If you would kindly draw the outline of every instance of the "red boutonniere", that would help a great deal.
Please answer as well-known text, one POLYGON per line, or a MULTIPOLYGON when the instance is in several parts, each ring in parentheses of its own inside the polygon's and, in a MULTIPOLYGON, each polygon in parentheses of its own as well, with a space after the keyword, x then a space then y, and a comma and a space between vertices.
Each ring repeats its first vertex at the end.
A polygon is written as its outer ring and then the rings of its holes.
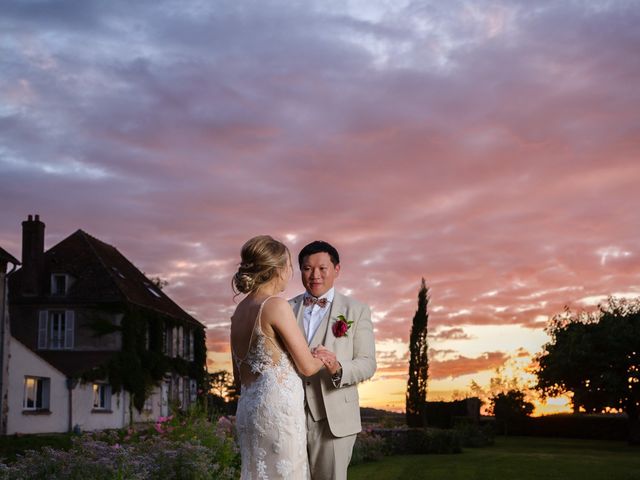
POLYGON ((335 321, 332 326, 332 331, 335 337, 338 338, 345 336, 347 336, 347 333, 353 323, 351 320, 347 320, 345 316, 341 314, 337 316, 338 320, 335 321))

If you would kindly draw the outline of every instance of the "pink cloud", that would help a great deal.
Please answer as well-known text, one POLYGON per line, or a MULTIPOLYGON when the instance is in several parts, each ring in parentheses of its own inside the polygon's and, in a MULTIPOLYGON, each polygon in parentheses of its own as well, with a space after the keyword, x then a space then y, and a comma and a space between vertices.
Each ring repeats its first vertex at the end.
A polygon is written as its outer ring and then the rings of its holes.
MULTIPOLYGON (((639 42, 637 9, 614 2, 594 11, 581 4, 555 4, 543 9, 508 1, 500 11, 469 17, 462 2, 428 10, 371 4, 380 14, 375 21, 356 12, 296 8, 275 2, 261 8, 217 9, 194 15, 189 1, 179 11, 114 4, 73 9, 13 6, 4 13, 0 26, 16 47, 2 52, 11 68, 2 69, 0 151, 0 246, 20 256, 20 222, 30 213, 39 213, 47 224, 47 247, 79 228, 115 246, 144 271, 170 280, 166 293, 210 327, 207 346, 215 352, 228 352, 228 324, 234 305, 230 282, 242 243, 254 234, 295 235, 294 256, 305 243, 323 237, 340 249, 344 265, 337 286, 370 304, 376 315, 377 340, 407 342, 422 276, 430 287, 429 328, 435 338, 464 338, 465 326, 519 325, 532 331, 544 328, 544 319, 583 299, 615 292, 640 293, 640 227, 635 216, 640 178, 637 114, 640 103, 635 81, 640 71, 633 59, 639 42), (22 80, 28 82, 30 97, 25 105, 14 95, 22 80), (24 35, 26 22, 38 22, 33 35, 24 35), (602 252, 627 252, 605 259, 602 252), (422 17, 435 29, 423 31, 422 17), (144 32, 132 26, 144 18, 144 32)), ((506 353, 491 352, 477 358, 465 351, 469 338, 454 358, 436 361, 433 374, 443 378, 502 364, 506 353)), ((402 375, 403 351, 394 358, 381 357, 381 375, 402 375)), ((297 275, 286 293, 291 296, 302 289, 297 275)))

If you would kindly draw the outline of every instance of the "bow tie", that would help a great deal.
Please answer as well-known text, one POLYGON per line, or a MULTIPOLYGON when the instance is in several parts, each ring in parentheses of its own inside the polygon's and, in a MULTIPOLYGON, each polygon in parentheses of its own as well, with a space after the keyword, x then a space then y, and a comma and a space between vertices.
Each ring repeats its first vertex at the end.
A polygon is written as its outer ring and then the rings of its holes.
POLYGON ((327 298, 318 298, 311 296, 305 296, 304 299, 304 305, 305 307, 310 306, 316 304, 321 308, 325 308, 328 303, 328 302, 327 298))

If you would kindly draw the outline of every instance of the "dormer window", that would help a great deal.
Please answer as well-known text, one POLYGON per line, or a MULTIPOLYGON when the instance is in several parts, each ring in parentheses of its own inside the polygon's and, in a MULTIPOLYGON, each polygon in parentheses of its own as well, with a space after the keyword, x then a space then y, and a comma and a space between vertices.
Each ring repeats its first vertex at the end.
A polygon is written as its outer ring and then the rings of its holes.
POLYGON ((55 296, 62 296, 66 295, 69 285, 69 276, 65 274, 60 274, 56 273, 51 275, 51 294, 55 296))

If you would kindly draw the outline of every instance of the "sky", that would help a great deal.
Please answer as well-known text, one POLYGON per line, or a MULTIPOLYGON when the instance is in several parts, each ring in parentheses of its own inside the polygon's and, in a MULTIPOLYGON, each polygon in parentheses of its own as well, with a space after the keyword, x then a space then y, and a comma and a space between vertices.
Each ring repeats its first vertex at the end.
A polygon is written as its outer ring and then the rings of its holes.
MULTIPOLYGON (((115 246, 145 273, 167 279, 166 293, 208 327, 209 369, 229 368, 229 318, 235 306, 229 280, 237 267, 241 244, 254 235, 269 234, 287 243, 295 256, 306 243, 320 238, 333 243, 341 253, 342 267, 336 288, 371 305, 378 352, 378 372, 360 388, 362 406, 403 410, 408 364, 407 342, 422 277, 429 288, 430 400, 453 399, 467 392, 472 381, 485 386, 498 370, 530 383, 532 359, 548 339, 543 327, 565 307, 590 310, 609 295, 640 296, 639 220, 640 146, 640 5, 634 1, 342 1, 98 1, 8 0, 0 8, 0 246, 20 257, 22 220, 38 213, 46 224, 46 249, 79 229, 115 246)), ((291 297, 302 290, 297 273, 285 293, 291 297)))

